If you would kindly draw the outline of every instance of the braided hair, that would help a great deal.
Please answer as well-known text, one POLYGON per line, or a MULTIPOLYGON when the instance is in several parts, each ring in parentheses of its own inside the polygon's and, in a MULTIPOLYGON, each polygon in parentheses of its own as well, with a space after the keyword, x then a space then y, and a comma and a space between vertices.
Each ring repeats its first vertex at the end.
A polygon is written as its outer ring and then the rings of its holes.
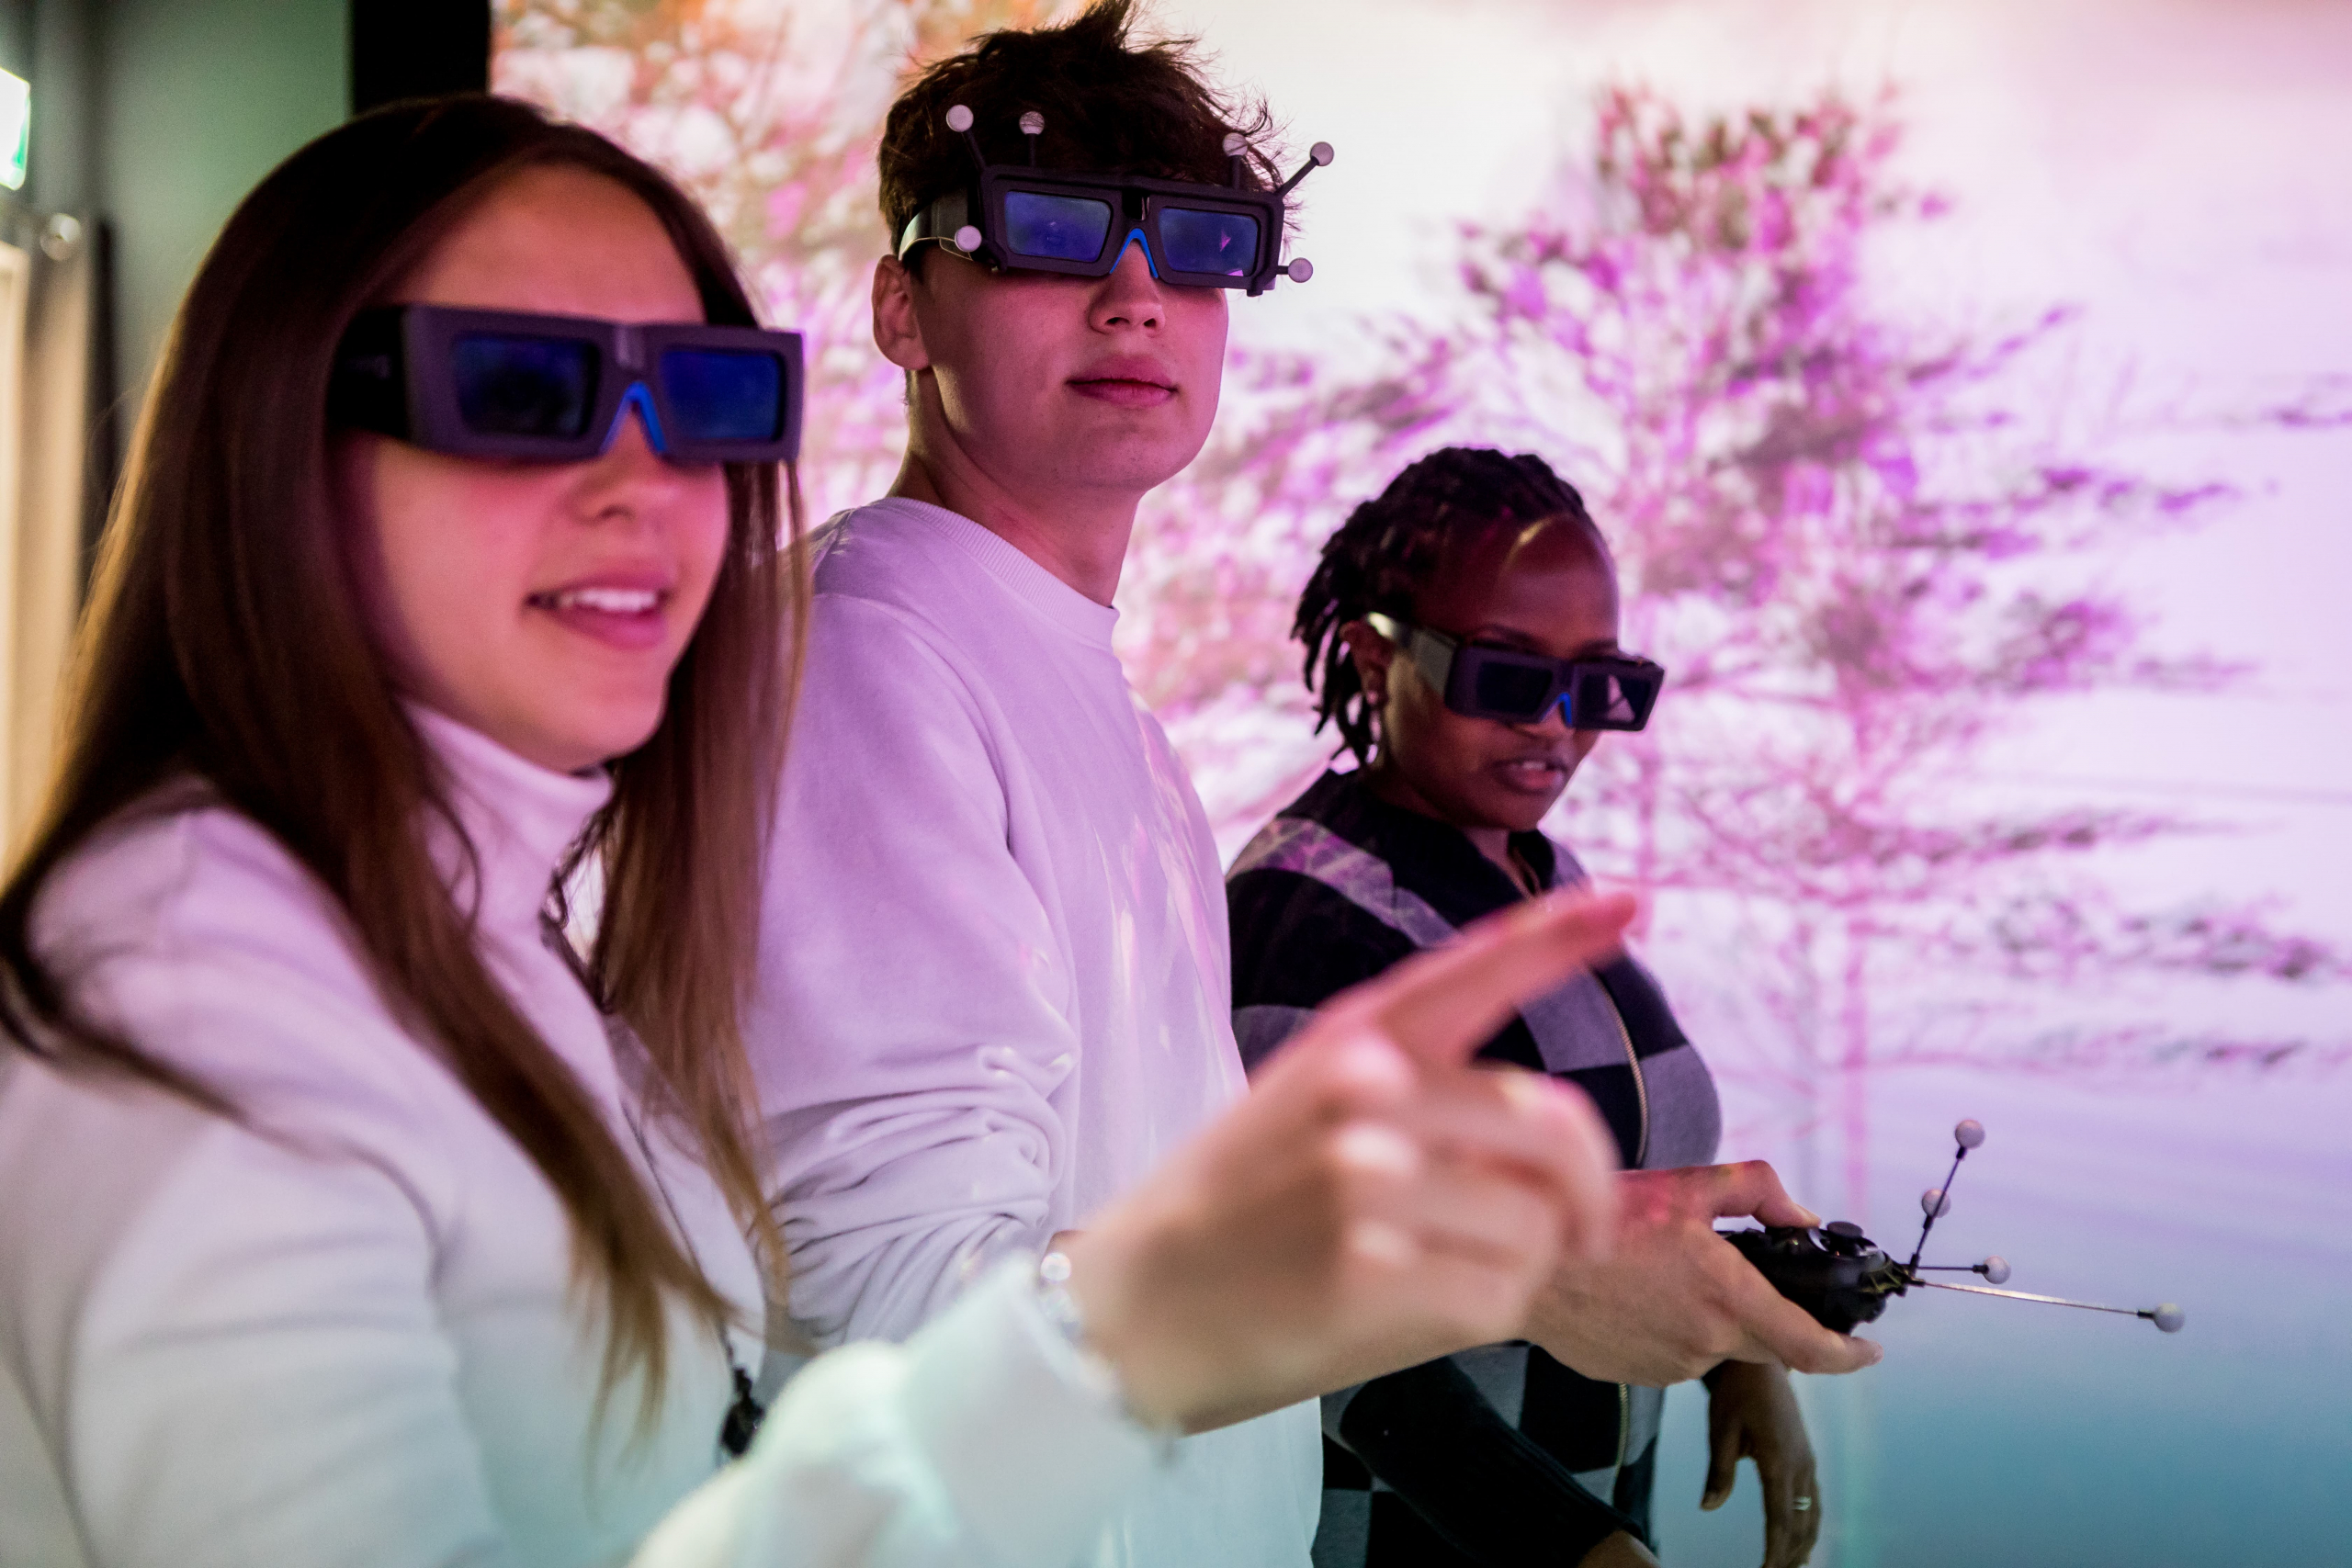
POLYGON ((1401 471, 1380 495, 1359 505, 1326 543, 1317 567, 1302 594, 1292 632, 1306 647, 1304 675, 1309 691, 1317 694, 1317 732, 1332 725, 1360 764, 1369 764, 1374 740, 1373 712, 1340 628, 1376 612, 1413 620, 1415 592, 1433 577, 1450 548, 1502 526, 1521 527, 1564 516, 1594 526, 1580 495, 1536 455, 1510 455, 1489 448, 1447 447, 1423 457, 1401 471))

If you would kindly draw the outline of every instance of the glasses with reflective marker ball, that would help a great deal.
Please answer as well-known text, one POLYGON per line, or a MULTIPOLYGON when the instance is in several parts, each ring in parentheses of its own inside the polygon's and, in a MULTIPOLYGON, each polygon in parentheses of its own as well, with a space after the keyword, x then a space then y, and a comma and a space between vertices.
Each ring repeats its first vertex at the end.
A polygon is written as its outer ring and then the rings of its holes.
POLYGON ((1304 283, 1314 270, 1302 257, 1283 265, 1279 258, 1288 194, 1310 171, 1333 160, 1329 143, 1316 143, 1306 164, 1277 188, 1258 190, 1246 185, 1245 141, 1236 133, 1225 138, 1230 179, 1223 185, 1040 167, 1036 150, 1046 119, 1033 109, 1020 118, 1030 157, 1027 165, 988 164, 972 132, 975 118, 967 107, 956 104, 945 115, 947 129, 965 139, 975 166, 968 185, 938 196, 917 210, 901 231, 896 253, 902 261, 920 243, 935 242, 990 268, 1100 277, 1114 273, 1130 245, 1139 245, 1155 279, 1179 286, 1242 288, 1254 297, 1284 277, 1304 283))

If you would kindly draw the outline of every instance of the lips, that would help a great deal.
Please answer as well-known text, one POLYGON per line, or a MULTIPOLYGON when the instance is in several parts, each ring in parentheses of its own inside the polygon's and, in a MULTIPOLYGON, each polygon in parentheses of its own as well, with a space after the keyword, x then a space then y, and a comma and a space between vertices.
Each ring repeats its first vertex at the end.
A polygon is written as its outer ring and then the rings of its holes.
POLYGON ((1165 403, 1176 397, 1178 383, 1172 373, 1160 361, 1141 355, 1117 355, 1098 362, 1070 378, 1068 384, 1081 396, 1124 407, 1151 407, 1165 403))
POLYGON ((665 610, 672 594, 667 584, 627 575, 576 582, 530 594, 526 606, 567 629, 622 651, 641 651, 662 645, 667 633, 665 610))
POLYGON ((1508 788, 1529 795, 1551 795, 1564 787, 1573 771, 1574 764, 1566 760, 1547 754, 1534 754, 1492 763, 1489 771, 1508 788))

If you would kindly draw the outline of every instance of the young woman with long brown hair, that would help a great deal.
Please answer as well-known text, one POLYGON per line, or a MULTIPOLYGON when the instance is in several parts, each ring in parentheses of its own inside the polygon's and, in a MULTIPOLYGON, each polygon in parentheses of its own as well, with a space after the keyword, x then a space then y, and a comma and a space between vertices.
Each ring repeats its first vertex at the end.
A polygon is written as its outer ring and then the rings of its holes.
POLYGON ((1562 1254, 1605 1246, 1613 1213, 1604 1131, 1573 1094, 1460 1064, 1515 999, 1611 947, 1626 900, 1555 901, 1334 1007, 1258 1092, 1057 1255, 994 1270, 904 1347, 851 1346, 803 1370, 752 1441, 777 1224, 764 1201, 739 1037, 765 809, 791 693, 798 536, 774 460, 789 455, 797 346, 762 332, 712 229, 671 184, 606 141, 514 104, 478 97, 399 107, 356 121, 296 153, 238 209, 198 276, 162 362, 100 558, 58 782, 0 910, 0 1561, 107 1562, 1052 1562, 1075 1559, 1170 1430, 1209 1427, 1510 1331, 1562 1254), (602 874, 583 956, 567 938, 560 889, 592 858, 602 874))

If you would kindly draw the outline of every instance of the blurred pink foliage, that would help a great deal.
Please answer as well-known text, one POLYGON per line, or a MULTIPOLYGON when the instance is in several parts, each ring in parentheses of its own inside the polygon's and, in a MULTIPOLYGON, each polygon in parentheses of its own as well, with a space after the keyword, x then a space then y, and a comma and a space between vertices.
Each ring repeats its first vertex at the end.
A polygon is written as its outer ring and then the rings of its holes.
POLYGON ((2090 865, 2095 852, 2195 829, 2172 815, 1997 800, 1973 774, 1984 744, 2042 696, 2121 688, 2213 690, 2239 673, 2219 660, 2152 652, 2135 608, 2099 584, 2099 564, 2155 532, 2196 525, 2233 493, 2222 484, 2169 484, 2037 436, 2016 405, 2019 385, 2072 318, 2060 309, 1989 337, 1905 323, 1875 310, 1864 280, 1868 242, 1883 225, 1933 221, 1946 204, 1895 179, 1895 105, 1839 99, 1690 124, 1655 95, 1622 88, 1601 98, 1590 162, 1566 170, 1526 220, 1464 228, 1459 273, 1475 324, 1441 337, 1404 314, 1372 330, 1386 350, 1372 375, 1336 374, 1308 360, 1242 361, 1242 417, 1226 421, 1211 454, 1150 506, 1127 608, 1139 681, 1203 772, 1212 811, 1242 825, 1259 821, 1316 769, 1288 616, 1321 537, 1405 460, 1445 440, 1536 449, 1580 484, 1615 547, 1626 582, 1626 640, 1672 671, 1662 723, 1602 746, 1570 792, 1568 827, 1580 852, 1604 871, 1733 908, 1744 957, 1737 981, 1780 1026, 1738 1056, 1751 1074, 1807 1097, 1829 1069, 1981 1057, 1995 1041, 2020 1041, 2019 1065, 2117 1058, 2278 1061, 2281 1052, 2116 1021, 2021 1030, 1988 990, 2039 1008, 2051 993, 1984 986, 1988 973, 2077 992, 2125 974, 2341 981, 2352 968, 2329 946, 2270 930, 2262 909, 2119 910, 2090 865))
MULTIPOLYGON (((1198 462, 1146 502, 1120 594, 1120 646, 1136 684, 1183 750, 1228 849, 1322 766, 1289 621, 1322 538, 1408 459, 1447 441, 1536 449, 1584 489, 1625 573, 1626 639, 1672 671, 1660 723, 1601 747, 1570 794, 1568 832, 1590 863, 1665 890, 1742 934, 1738 984, 1777 1025, 1738 1055, 1761 1078, 1809 1098, 1828 1069, 1963 1057, 2071 1067, 2122 1058, 2278 1063, 2301 1046, 2117 1020, 2098 987, 2124 973, 2313 984, 2352 975, 2341 953, 2271 929, 2264 908, 2121 909, 2096 874, 2095 852, 2193 829, 2176 816, 2073 806, 2034 810, 1985 789, 1972 771, 1984 743, 2041 696, 2120 688, 2211 690, 2236 673, 2216 660, 2154 654, 2134 607, 2100 585, 2099 563, 2141 537, 2201 523, 2229 489, 2166 483, 2065 446, 2020 411, 2021 390, 2071 317, 2056 308, 1991 335, 1889 320, 1865 288, 1870 240, 1889 225, 1933 222, 1945 203, 1898 180, 1896 104, 1838 98, 1692 122, 1654 94, 1620 88, 1599 101, 1591 156, 1565 166, 1527 219, 1463 230, 1457 299, 1369 322, 1342 354, 1233 355, 1218 431, 1198 462), (2024 1023, 1995 993, 2069 1003, 2024 1023)), ((865 279, 886 240, 874 207, 873 151, 889 99, 908 68, 990 27, 1051 14, 1051 0, 501 0, 496 84, 598 127, 672 170, 706 203, 741 256, 770 319, 809 333, 814 370, 805 471, 818 515, 881 492, 904 446, 899 378, 869 346, 865 279)), ((2276 426, 2339 423, 2340 388, 2256 416, 2276 426)))

